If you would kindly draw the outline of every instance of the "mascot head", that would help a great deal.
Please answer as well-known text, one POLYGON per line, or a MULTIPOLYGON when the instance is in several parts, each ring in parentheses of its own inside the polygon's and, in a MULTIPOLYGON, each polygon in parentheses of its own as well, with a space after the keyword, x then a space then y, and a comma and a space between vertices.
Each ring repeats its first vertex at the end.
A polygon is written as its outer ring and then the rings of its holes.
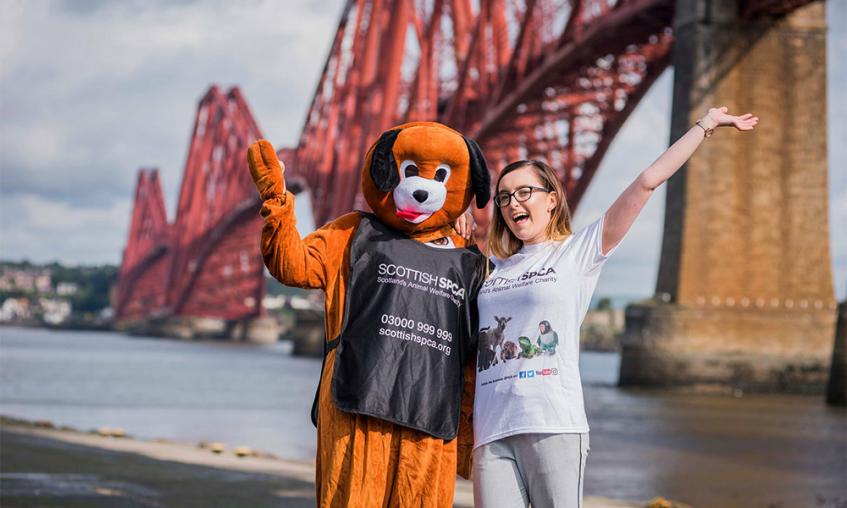
POLYGON ((478 209, 484 207, 490 196, 490 177, 485 160, 477 144, 447 126, 433 122, 414 122, 401 125, 384 132, 367 153, 361 179, 364 197, 376 215, 383 223, 408 233, 426 232, 441 228, 451 223, 465 211, 475 196, 478 209))

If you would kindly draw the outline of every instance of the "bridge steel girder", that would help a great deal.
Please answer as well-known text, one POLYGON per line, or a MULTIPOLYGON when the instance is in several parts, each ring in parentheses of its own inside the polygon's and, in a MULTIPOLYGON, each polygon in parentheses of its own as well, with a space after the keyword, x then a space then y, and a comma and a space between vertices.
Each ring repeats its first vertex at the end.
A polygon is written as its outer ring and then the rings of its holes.
POLYGON ((167 283, 167 257, 162 254, 167 251, 170 240, 170 227, 168 223, 158 170, 154 169, 141 169, 138 173, 136 187, 135 200, 126 247, 123 252, 121 265, 118 274, 118 280, 112 299, 112 307, 117 321, 137 320, 146 317, 151 310, 163 307, 165 303, 163 288, 167 283))
MULTIPOLYGON (((470 1, 351 0, 346 3, 297 146, 292 148, 286 173, 300 176, 313 191, 314 218, 318 225, 354 208, 366 208, 359 191, 361 162, 367 147, 381 131, 401 121, 439 120, 479 140, 494 170, 514 158, 540 158, 552 164, 568 190, 571 204, 576 207, 609 143, 650 85, 666 69, 671 44, 672 0, 621 0, 613 4, 602 0, 528 0, 524 2, 482 1, 475 13, 470 1)), ((486 223, 485 213, 479 213, 478 220, 486 223)))
POLYGON ((113 305, 117 321, 126 322, 142 321, 161 312, 165 305, 163 287, 167 280, 169 262, 168 249, 165 245, 160 245, 149 252, 147 256, 127 273, 120 276, 118 289, 113 305))
MULTIPOLYGON (((208 257, 198 258, 201 239, 230 218, 245 200, 254 199, 256 192, 248 171, 245 154, 250 143, 261 136, 261 132, 239 90, 235 88, 224 94, 214 85, 200 101, 188 153, 173 229, 173 250, 167 295, 167 302, 170 312, 178 313, 181 305, 187 298, 185 294, 195 277, 195 273, 205 270, 204 262, 218 262, 208 257)), ((201 315, 211 317, 223 317, 227 312, 214 308, 206 308, 201 315)), ((261 253, 253 249, 254 262, 261 264, 261 253)), ((260 309, 260 302, 255 302, 256 309, 260 309)), ((253 220, 261 222, 257 215, 253 220)), ((211 252, 207 247, 203 252, 211 252)))
MULTIPOLYGON (((443 122, 479 140, 494 175, 505 163, 521 158, 536 158, 550 163, 566 188, 571 209, 576 209, 612 140, 649 88, 669 65, 676 0, 480 0, 475 12, 473 0, 347 0, 296 146, 279 150, 291 188, 310 188, 316 225, 356 208, 366 208, 360 192, 360 170, 367 147, 386 128, 405 121, 432 120, 443 122)), ((241 247, 255 245, 261 226, 255 192, 243 157, 249 143, 263 136, 238 88, 222 93, 215 85, 202 97, 196 113, 174 222, 168 225, 157 172, 140 171, 133 215, 114 300, 117 320, 144 316, 197 315, 229 319, 260 316, 264 281, 260 250, 249 247, 246 261, 241 247)), ((780 17, 806 4, 810 0, 738 0, 739 14, 746 19, 780 17)), ((483 235, 490 211, 476 211, 483 235)))
POLYGON ((213 229, 206 232, 191 248, 193 266, 199 267, 187 274, 184 288, 179 294, 179 299, 173 302, 173 313, 182 316, 207 316, 230 320, 258 317, 262 315, 261 300, 264 294, 263 274, 264 266, 258 245, 263 222, 258 218, 259 200, 253 195, 220 220, 213 229))
POLYGON ((200 100, 192 132, 175 221, 167 224, 159 182, 144 171, 140 173, 130 237, 121 268, 115 299, 117 321, 132 321, 146 317, 197 316, 235 320, 262 316, 261 300, 264 294, 264 267, 258 243, 262 222, 258 214, 258 200, 246 163, 247 146, 262 135, 240 91, 234 87, 225 94, 214 85, 200 100))

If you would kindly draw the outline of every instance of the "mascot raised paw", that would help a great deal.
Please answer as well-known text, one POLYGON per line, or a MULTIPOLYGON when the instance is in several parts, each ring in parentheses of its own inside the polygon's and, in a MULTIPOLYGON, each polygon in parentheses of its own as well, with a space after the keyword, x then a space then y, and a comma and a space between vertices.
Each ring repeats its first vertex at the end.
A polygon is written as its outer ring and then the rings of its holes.
POLYGON ((452 224, 474 200, 481 209, 490 197, 490 175, 477 144, 446 126, 430 122, 414 122, 387 130, 367 152, 361 176, 362 192, 373 213, 355 212, 339 217, 301 240, 295 227, 294 196, 285 190, 283 169, 271 144, 263 140, 251 145, 247 154, 251 173, 263 203, 260 211, 265 221, 260 242, 265 263, 271 274, 285 285, 325 290, 326 338, 324 362, 313 409, 313 419, 317 427, 316 485, 318 504, 323 507, 452 506, 456 473, 468 478, 473 440, 471 422, 477 323, 475 298, 484 278, 485 259, 475 247, 466 247, 466 240, 454 232, 452 224))

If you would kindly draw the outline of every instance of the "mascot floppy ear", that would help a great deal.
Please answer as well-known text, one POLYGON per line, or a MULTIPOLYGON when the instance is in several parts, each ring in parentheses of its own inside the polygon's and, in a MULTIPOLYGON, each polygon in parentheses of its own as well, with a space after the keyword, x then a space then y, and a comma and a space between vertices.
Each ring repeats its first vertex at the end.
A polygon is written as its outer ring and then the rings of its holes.
POLYGON ((469 168, 471 179, 471 185, 476 197, 476 204, 477 208, 482 209, 486 204, 490 198, 491 190, 490 186, 491 180, 486 161, 477 143, 471 139, 463 137, 468 148, 470 158, 469 163, 469 168))
POLYGON ((373 182, 379 191, 384 192, 391 192, 399 183, 399 171, 393 153, 393 147, 396 139, 401 130, 396 129, 384 132, 379 139, 375 147, 370 166, 370 175, 373 182))

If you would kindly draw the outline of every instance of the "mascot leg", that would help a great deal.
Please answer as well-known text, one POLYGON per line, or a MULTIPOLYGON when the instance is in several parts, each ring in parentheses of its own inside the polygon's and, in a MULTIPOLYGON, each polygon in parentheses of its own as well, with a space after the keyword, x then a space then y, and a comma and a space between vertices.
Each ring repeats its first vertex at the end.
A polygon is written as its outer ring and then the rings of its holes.
POLYGON ((456 440, 446 442, 423 433, 371 417, 346 413, 337 409, 332 402, 329 389, 331 377, 325 371, 325 378, 321 384, 318 425, 318 440, 316 470, 317 498, 319 507, 408 507, 412 506, 451 507, 453 501, 456 471, 456 440))

